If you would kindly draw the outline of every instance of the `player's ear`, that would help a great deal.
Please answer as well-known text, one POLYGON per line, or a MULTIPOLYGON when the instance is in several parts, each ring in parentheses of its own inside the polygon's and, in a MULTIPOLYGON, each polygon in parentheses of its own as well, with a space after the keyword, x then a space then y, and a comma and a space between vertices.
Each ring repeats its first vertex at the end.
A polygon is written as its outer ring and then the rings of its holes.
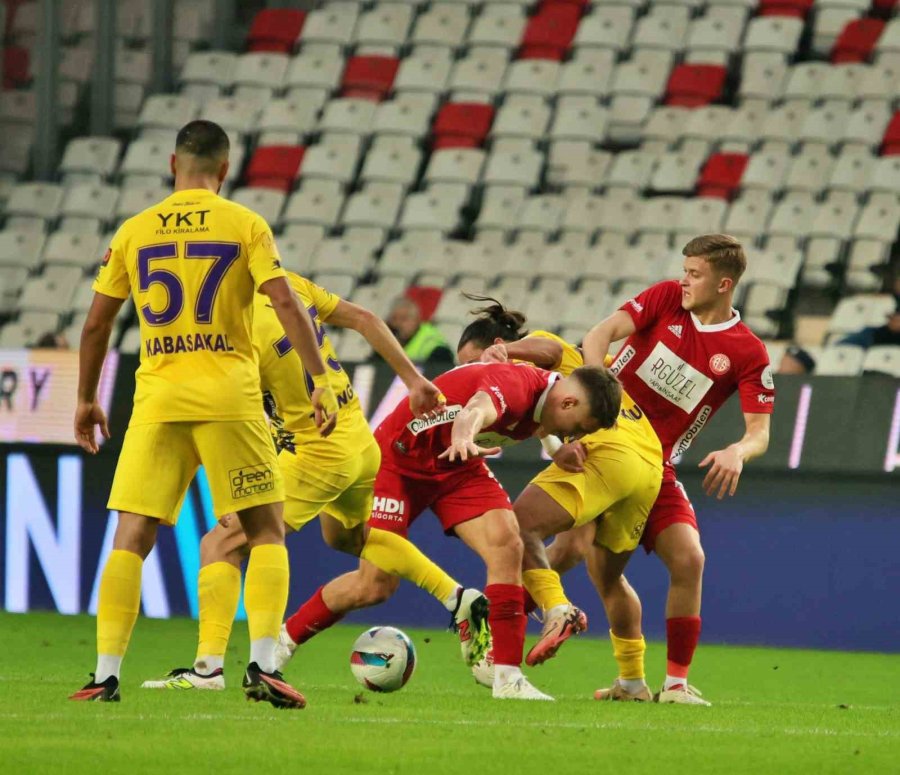
POLYGON ((170 157, 170 170, 174 178, 177 174, 176 163, 176 154, 172 153, 170 157))
POLYGON ((722 276, 719 281, 718 292, 721 293, 726 293, 733 289, 735 284, 733 279, 727 276, 722 276))
POLYGON ((224 181, 227 175, 230 166, 230 162, 226 159, 222 164, 218 172, 218 180, 221 185, 224 181))

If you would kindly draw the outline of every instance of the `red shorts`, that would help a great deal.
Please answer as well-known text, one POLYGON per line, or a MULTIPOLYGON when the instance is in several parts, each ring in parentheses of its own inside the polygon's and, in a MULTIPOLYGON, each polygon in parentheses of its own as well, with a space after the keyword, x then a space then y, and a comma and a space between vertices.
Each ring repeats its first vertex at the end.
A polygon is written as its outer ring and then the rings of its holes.
POLYGON ((666 462, 663 467, 663 476, 660 490, 654 505, 650 511, 641 541, 647 553, 653 552, 657 535, 673 524, 680 523, 687 524, 699 531, 697 520, 693 507, 682 485, 677 479, 674 467, 666 462))
POLYGON ((373 508, 367 525, 406 537, 410 526, 426 508, 430 508, 438 517, 445 533, 451 534, 456 526, 481 516, 492 509, 513 509, 509 496, 484 462, 456 470, 423 473, 404 470, 383 461, 375 480, 373 508))

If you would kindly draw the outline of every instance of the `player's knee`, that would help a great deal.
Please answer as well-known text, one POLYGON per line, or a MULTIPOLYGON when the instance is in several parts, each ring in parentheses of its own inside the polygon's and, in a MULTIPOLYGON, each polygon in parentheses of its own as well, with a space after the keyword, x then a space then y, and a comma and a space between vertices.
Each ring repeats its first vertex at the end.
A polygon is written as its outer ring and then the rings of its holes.
POLYGON ((343 531, 338 533, 330 533, 324 536, 326 542, 329 547, 338 551, 355 556, 359 557, 365 544, 364 537, 361 531, 343 531))
POLYGON ((667 563, 673 580, 681 581, 687 583, 695 583, 701 580, 705 564, 705 554, 700 544, 697 543, 683 549, 667 563))

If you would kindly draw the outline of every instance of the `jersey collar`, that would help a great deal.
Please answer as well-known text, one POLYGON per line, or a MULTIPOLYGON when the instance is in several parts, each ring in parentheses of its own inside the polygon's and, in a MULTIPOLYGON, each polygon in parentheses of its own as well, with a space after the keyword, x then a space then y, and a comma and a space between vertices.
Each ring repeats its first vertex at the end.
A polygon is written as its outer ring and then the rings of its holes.
POLYGON ((696 330, 702 333, 707 333, 720 332, 729 329, 738 324, 741 320, 740 313, 736 310, 732 308, 732 317, 722 323, 703 325, 692 311, 690 315, 696 330))
POLYGON ((533 417, 535 422, 540 423, 542 412, 548 395, 555 382, 561 378, 560 374, 556 372, 552 372, 549 377, 547 386, 540 396, 535 406, 533 417))

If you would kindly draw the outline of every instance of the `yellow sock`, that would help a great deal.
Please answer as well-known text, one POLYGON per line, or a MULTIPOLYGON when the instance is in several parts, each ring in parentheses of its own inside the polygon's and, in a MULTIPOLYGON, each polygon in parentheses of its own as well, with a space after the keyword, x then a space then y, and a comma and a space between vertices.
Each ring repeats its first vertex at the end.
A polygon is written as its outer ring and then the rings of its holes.
POLYGON ((134 553, 122 550, 113 550, 110 554, 101 577, 98 600, 97 623, 98 673, 96 680, 101 681, 111 674, 117 676, 121 659, 125 654, 140 607, 143 558, 134 553))
POLYGON ((632 679, 644 679, 645 675, 644 666, 644 657, 646 646, 643 636, 638 639, 626 639, 618 637, 610 629, 610 636, 613 646, 614 655, 619 667, 619 678, 627 680, 632 679))
POLYGON ((283 545, 271 544, 263 544, 255 547, 251 550, 245 578, 244 599, 247 616, 252 649, 253 642, 265 639, 277 640, 286 608, 289 588, 289 571, 287 550, 283 545))
POLYGON ((407 539, 384 530, 370 529, 361 557, 385 572, 407 579, 426 591, 446 605, 451 598, 455 600, 456 590, 460 585, 407 539))
POLYGON ((570 603, 562 587, 559 574, 555 571, 548 569, 534 569, 523 572, 523 585, 537 605, 544 611, 559 605, 569 605, 570 603))
POLYGON ((199 620, 199 641, 195 666, 202 661, 207 672, 221 667, 226 650, 239 600, 241 576, 239 569, 227 562, 215 562, 200 569, 198 576, 199 620))

